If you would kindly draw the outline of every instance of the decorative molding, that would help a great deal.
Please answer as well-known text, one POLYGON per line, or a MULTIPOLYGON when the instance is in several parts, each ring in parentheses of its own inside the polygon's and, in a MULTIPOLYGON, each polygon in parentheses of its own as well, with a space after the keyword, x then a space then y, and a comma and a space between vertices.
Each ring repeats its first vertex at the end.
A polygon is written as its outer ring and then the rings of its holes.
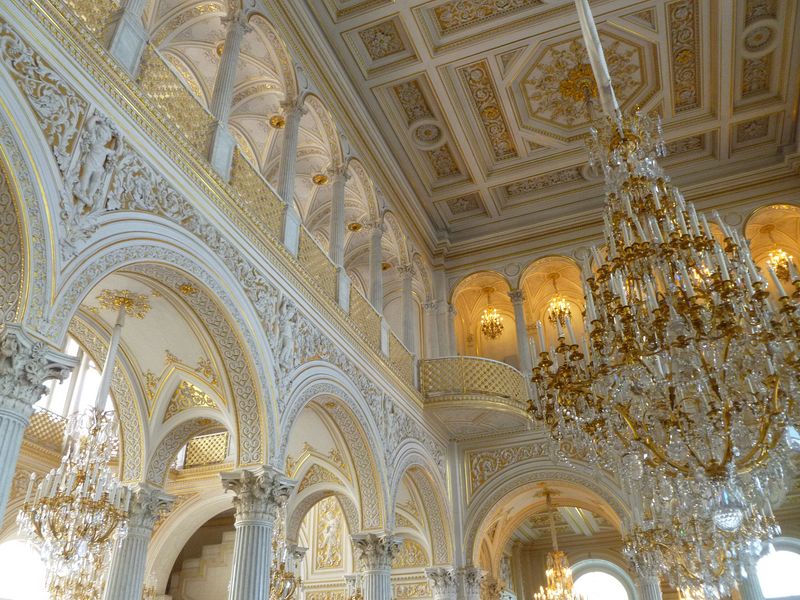
POLYGON ((432 12, 439 30, 440 34, 450 34, 494 19, 512 14, 528 8, 543 5, 542 0, 450 0, 433 8, 432 12))
POLYGON ((186 381, 182 381, 176 389, 165 411, 163 422, 180 413, 193 408, 209 408, 216 409, 216 404, 213 399, 199 388, 186 381))
POLYGON ((390 19, 379 23, 365 29, 359 30, 358 34, 372 60, 379 60, 395 54, 401 53, 406 49, 397 27, 393 19, 390 19))
POLYGON ((668 26, 670 47, 670 63, 673 91, 672 95, 674 111, 681 112, 701 106, 701 87, 700 12, 697 0, 678 0, 667 5, 668 26))

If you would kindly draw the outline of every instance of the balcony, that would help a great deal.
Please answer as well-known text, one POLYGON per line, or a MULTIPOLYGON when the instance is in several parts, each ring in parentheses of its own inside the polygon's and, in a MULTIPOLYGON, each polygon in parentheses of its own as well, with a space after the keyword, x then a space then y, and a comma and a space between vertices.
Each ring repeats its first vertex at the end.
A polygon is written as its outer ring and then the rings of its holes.
POLYGON ((434 415, 456 439, 517 429, 526 425, 528 420, 526 409, 529 396, 527 384, 521 372, 505 363, 485 358, 459 356, 420 361, 420 383, 426 411, 434 415))

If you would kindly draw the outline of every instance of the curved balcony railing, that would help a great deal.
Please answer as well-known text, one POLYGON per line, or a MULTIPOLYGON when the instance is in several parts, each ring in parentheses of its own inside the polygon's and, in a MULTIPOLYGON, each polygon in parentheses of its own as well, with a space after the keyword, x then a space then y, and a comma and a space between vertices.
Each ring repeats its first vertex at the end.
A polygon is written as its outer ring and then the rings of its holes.
POLYGON ((498 402, 523 410, 527 407, 528 389, 524 377, 520 371, 505 363, 485 358, 476 357, 457 356, 420 361, 420 385, 426 404, 467 400, 471 399, 498 402))
POLYGON ((60 454, 64 446, 64 439, 67 422, 65 418, 45 409, 37 407, 31 417, 24 434, 25 440, 36 445, 60 454))

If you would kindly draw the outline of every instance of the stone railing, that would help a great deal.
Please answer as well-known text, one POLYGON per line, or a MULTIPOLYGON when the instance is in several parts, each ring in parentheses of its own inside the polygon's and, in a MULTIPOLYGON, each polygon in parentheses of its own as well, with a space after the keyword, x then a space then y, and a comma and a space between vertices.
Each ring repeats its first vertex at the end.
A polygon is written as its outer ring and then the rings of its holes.
POLYGON ((188 468, 225 463, 228 456, 229 446, 229 436, 228 432, 221 432, 212 434, 197 436, 189 440, 187 444, 185 456, 183 463, 183 468, 188 468))
POLYGON ((31 417, 24 434, 25 440, 36 445, 60 454, 64 447, 64 439, 67 419, 43 408, 37 408, 31 417))
POLYGON ((420 362, 420 388, 427 404, 460 400, 477 400, 497 402, 525 410, 529 396, 525 379, 521 372, 506 363, 484 358, 459 356, 425 360, 420 362))
MULTIPOLYGON (((160 40, 156 37, 146 47, 136 81, 131 81, 103 46, 103 33, 119 4, 116 0, 31 0, 44 19, 54 25, 58 14, 66 21, 57 24, 59 35, 67 33, 78 43, 74 46, 64 45, 68 49, 94 52, 92 60, 114 73, 113 78, 99 79, 136 118, 146 114, 150 119, 145 126, 153 135, 154 141, 175 157, 177 166, 208 189, 222 211, 243 227, 244 234, 257 236, 257 246, 273 250, 282 238, 285 204, 257 170, 236 150, 234 154, 229 182, 225 182, 213 170, 207 159, 214 122, 213 117, 154 47, 160 40)), ((290 262, 304 285, 317 291, 327 300, 321 307, 325 313, 335 319, 340 312, 337 300, 338 279, 335 266, 303 226, 296 260, 283 247, 274 254, 290 262)), ((380 316, 369 311, 357 294, 352 294, 347 328, 358 330, 347 334, 364 341, 387 367, 410 387, 414 386, 414 358, 394 336, 390 336, 388 353, 382 354, 380 340, 380 316)))
POLYGON ((356 286, 351 284, 350 301, 350 315, 353 320, 362 330, 365 334, 370 344, 376 351, 380 351, 381 341, 381 318, 379 313, 375 310, 371 304, 361 293, 356 286))

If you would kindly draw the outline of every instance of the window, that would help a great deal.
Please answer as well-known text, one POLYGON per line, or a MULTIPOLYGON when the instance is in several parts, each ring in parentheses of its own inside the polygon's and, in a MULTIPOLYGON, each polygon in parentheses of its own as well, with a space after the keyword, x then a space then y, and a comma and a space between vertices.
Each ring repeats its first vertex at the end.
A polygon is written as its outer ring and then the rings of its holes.
MULTIPOLYGON (((95 363, 82 349, 74 338, 69 337, 65 348, 64 353, 78 358, 79 364, 73 372, 62 382, 51 380, 46 384, 49 389, 48 393, 37 403, 37 407, 43 408, 64 417, 68 417, 75 412, 80 412, 94 404, 99 389, 102 376, 101 371, 95 363)), ((114 410, 110 394, 106 406, 106 410, 114 410)))
POLYGON ((579 576, 574 583, 574 594, 588 600, 629 600, 629 595, 623 583, 616 577, 604 571, 589 571, 579 576))
POLYGON ((19 540, 13 540, 0 545, 0 562, 3 566, 3 575, 0 579, 0 600, 48 600, 49 597, 45 589, 45 568, 37 551, 26 542, 19 540))
POLYGON ((758 561, 757 572, 760 585, 765 598, 800 598, 800 578, 796 577, 800 569, 800 553, 787 550, 778 550, 763 557, 758 561))

